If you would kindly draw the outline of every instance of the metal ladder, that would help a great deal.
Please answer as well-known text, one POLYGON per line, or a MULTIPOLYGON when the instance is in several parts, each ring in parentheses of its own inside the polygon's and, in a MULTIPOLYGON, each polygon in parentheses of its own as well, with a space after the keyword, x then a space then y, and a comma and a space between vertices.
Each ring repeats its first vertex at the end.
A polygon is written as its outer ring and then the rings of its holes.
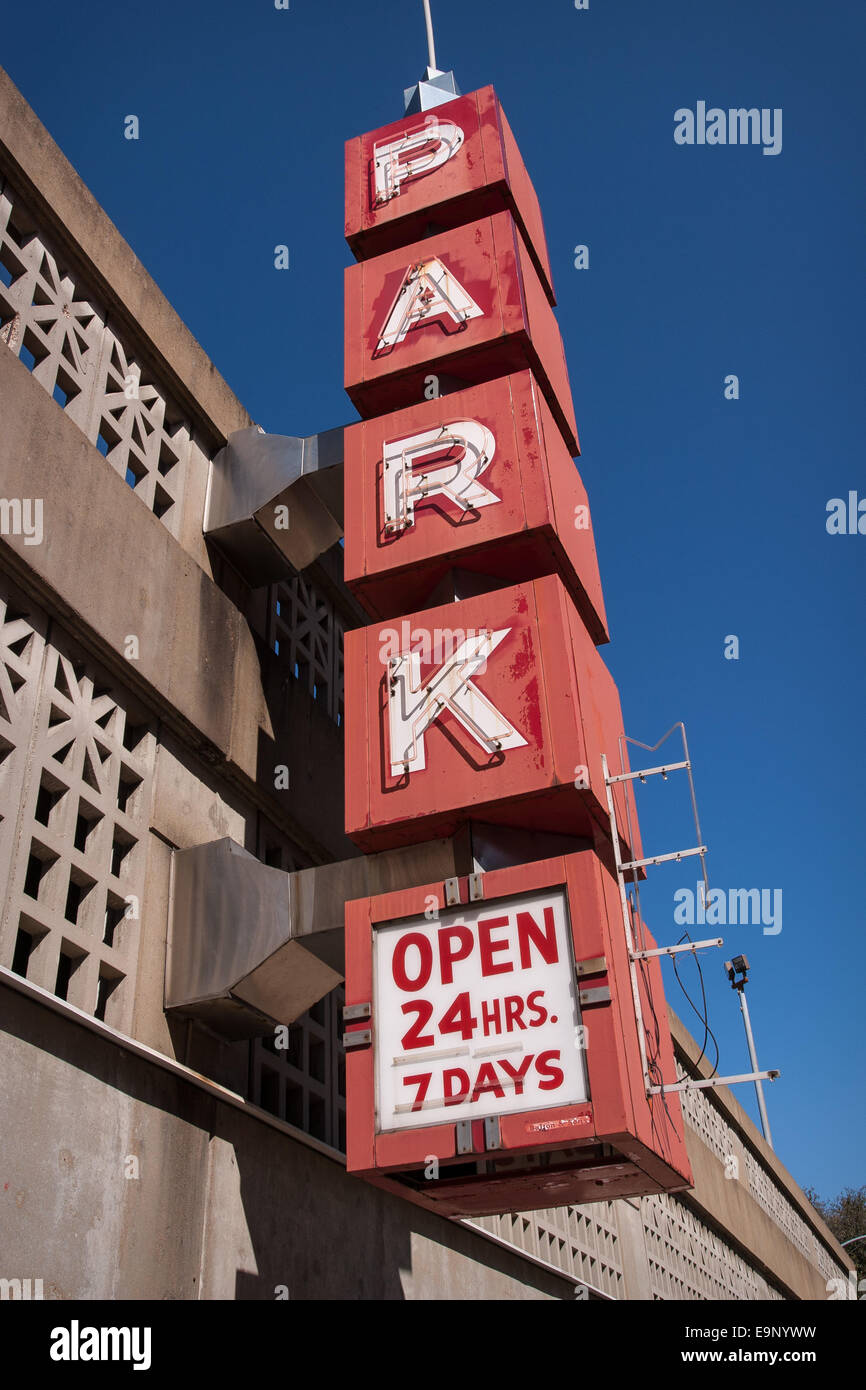
MULTIPOLYGON (((682 736, 683 756, 680 760, 641 770, 610 775, 606 753, 601 755, 614 856, 629 963, 632 994, 638 1029, 638 1037, 646 1094, 652 1096, 673 1092, 776 1079, 781 1073, 776 1069, 703 1079, 691 1078, 671 1084, 653 1084, 646 1052, 646 1038, 637 972, 638 962, 654 957, 672 956, 709 947, 722 947, 722 937, 649 949, 644 949, 637 873, 639 869, 696 856, 700 857, 705 901, 709 891, 705 861, 707 847, 702 844, 692 770, 684 724, 680 720, 654 745, 647 745, 622 734, 620 738, 620 767, 625 767, 624 746, 627 742, 648 752, 656 752, 677 729, 682 736), (669 773, 682 770, 687 773, 698 844, 692 847, 646 858, 623 861, 613 795, 614 786, 634 781, 646 782, 647 778, 660 775, 666 781, 669 773), (631 873, 640 944, 636 946, 632 914, 626 888, 626 873, 631 873)), ((634 843, 629 801, 626 797, 626 820, 630 845, 634 843)))

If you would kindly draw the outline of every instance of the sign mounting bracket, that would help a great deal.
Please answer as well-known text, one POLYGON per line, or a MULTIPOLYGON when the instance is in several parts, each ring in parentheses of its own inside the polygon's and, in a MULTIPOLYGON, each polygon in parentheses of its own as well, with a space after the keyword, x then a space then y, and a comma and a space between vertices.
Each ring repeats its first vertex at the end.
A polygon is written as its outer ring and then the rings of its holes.
MULTIPOLYGON (((641 924, 637 869, 696 856, 700 856, 705 902, 709 892, 705 861, 707 847, 701 843, 701 833, 685 727, 680 721, 673 726, 655 746, 647 746, 625 736, 620 737, 620 763, 624 768, 623 743, 629 742, 653 752, 677 729, 681 733, 684 756, 682 760, 635 771, 610 775, 606 754, 602 753, 602 765, 611 830, 611 836, 628 954, 631 987, 638 1028, 638 1036, 645 1088, 648 1096, 766 1080, 774 1081, 781 1073, 776 1069, 703 1079, 689 1078, 672 1084, 652 1085, 646 1051, 646 1038, 636 965, 640 961, 688 952, 695 953, 702 948, 723 946, 723 937, 648 949, 636 945, 633 928, 633 907, 627 898, 625 874, 631 873, 636 902, 634 914, 640 932, 641 924), (649 777, 660 775, 665 781, 669 772, 682 770, 687 772, 698 843, 695 847, 623 862, 620 853, 620 841, 612 790, 615 785, 637 781, 644 783, 649 777)), ((626 799, 626 819, 629 841, 633 843, 630 806, 626 799)))

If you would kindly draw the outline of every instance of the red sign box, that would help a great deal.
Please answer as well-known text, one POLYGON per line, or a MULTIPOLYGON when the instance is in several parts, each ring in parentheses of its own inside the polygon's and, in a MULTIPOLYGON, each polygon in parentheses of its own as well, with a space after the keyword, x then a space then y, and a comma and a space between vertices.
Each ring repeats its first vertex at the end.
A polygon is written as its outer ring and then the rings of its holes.
MULTIPOLYGON (((447 1215, 471 1215, 679 1190, 692 1184, 677 1093, 647 1097, 619 893, 615 879, 592 850, 484 874, 484 899, 469 902, 465 879, 460 908, 447 908, 441 883, 346 903, 346 1003, 355 1016, 347 1031, 347 1168, 447 1215)), ((638 964, 646 1052, 653 1083, 677 1081, 658 959, 638 964)))
MULTIPOLYGON (((552 576, 345 633, 346 729, 346 832, 366 853, 452 833, 469 819, 587 838, 611 832, 600 755, 606 751, 612 771, 619 771, 618 740, 624 728, 617 689, 560 579, 552 576)), ((641 857, 631 783, 619 783, 614 792, 624 859, 641 857), (634 832, 634 856, 629 849, 626 796, 634 832)))
POLYGON ((411 115, 346 143, 346 238, 357 260, 369 259, 426 236, 429 223, 444 231, 506 209, 514 216, 551 304, 555 304, 548 254, 538 200, 504 113, 492 87, 487 87, 421 114, 411 115))
POLYGON ((423 402, 431 393, 431 378, 447 377, 467 386, 531 367, 572 456, 580 450, 562 341, 555 318, 511 214, 500 214, 436 235, 345 270, 345 389, 363 418, 423 402))
POLYGON ((385 619, 421 606, 450 568, 461 568, 513 583, 556 572, 562 578, 596 644, 609 640, 586 490, 529 370, 347 428, 345 435, 345 516, 352 519, 345 539, 344 574, 346 582, 372 617, 385 619))

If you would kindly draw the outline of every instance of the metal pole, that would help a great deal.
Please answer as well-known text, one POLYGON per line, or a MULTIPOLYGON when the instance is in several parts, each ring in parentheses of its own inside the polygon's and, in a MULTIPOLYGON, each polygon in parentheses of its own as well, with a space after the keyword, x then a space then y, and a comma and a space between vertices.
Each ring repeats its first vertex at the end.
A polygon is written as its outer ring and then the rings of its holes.
MULTIPOLYGON (((744 986, 737 990, 740 998, 740 1005, 744 1023, 752 1068, 756 1073, 759 1069, 744 986)), ((765 1103, 762 1082, 756 1079, 755 1084, 763 1134, 765 1139, 771 1148, 773 1147, 768 1117, 765 1103)))
POLYGON ((423 0, 427 33, 428 53, 428 59, 429 67, 437 71, 433 25, 430 4, 430 0, 423 0))

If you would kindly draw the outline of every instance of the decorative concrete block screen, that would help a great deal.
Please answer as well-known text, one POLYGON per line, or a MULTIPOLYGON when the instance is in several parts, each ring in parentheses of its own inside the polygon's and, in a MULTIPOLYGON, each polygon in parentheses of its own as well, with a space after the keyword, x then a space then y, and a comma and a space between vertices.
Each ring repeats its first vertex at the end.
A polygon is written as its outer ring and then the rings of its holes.
POLYGON ((0 879, 5 889, 0 930, 0 964, 125 1032, 131 1025, 155 739, 144 710, 29 599, 0 574, 0 879))
MULTIPOLYGON (((827 1279, 844 1277, 844 1271, 836 1263, 788 1198, 751 1151, 743 1146, 736 1132, 712 1103, 703 1089, 681 1093, 686 1120, 722 1162, 726 1162, 731 1155, 744 1154, 745 1164, 745 1178, 751 1196, 776 1223, 786 1236, 827 1279)), ((682 1080, 687 1074, 678 1063, 678 1074, 682 1080)))
MULTIPOLYGON (((341 1152, 345 1151, 345 1057, 342 1045, 342 1009, 345 998, 344 986, 339 986, 293 1023, 288 1032, 288 1047, 278 1047, 276 1037, 254 1040, 250 1045, 250 1101, 341 1152)), ((286 835, 268 822, 259 820, 256 856, 269 866, 291 871, 311 866, 310 861, 286 835)))
POLYGON ((467 1223, 489 1232, 500 1240, 616 1300, 626 1298, 622 1265, 617 1202, 600 1202, 585 1206, 571 1206, 521 1213, 481 1217, 467 1223))
POLYGON ((270 645, 290 672, 338 725, 343 724, 343 623, 335 607, 302 574, 271 586, 269 607, 270 617, 270 645))
POLYGON ((710 1230, 682 1201, 668 1195, 657 1195, 640 1199, 644 1234, 653 1297, 658 1300, 778 1300, 783 1296, 774 1288, 719 1236, 710 1230))
POLYGON ((279 1048, 275 1038, 259 1039, 251 1046, 251 1100, 266 1110, 341 1152, 345 1152, 345 1057, 341 1042, 344 989, 340 986, 322 999, 289 1028, 287 1049, 279 1048))
POLYGON ((190 447, 190 428, 174 404, 140 359, 134 345, 124 340, 88 288, 64 260, 6 181, 0 183, 0 339, 28 368, 37 381, 101 452, 134 492, 177 538, 181 524, 181 507, 190 447))

